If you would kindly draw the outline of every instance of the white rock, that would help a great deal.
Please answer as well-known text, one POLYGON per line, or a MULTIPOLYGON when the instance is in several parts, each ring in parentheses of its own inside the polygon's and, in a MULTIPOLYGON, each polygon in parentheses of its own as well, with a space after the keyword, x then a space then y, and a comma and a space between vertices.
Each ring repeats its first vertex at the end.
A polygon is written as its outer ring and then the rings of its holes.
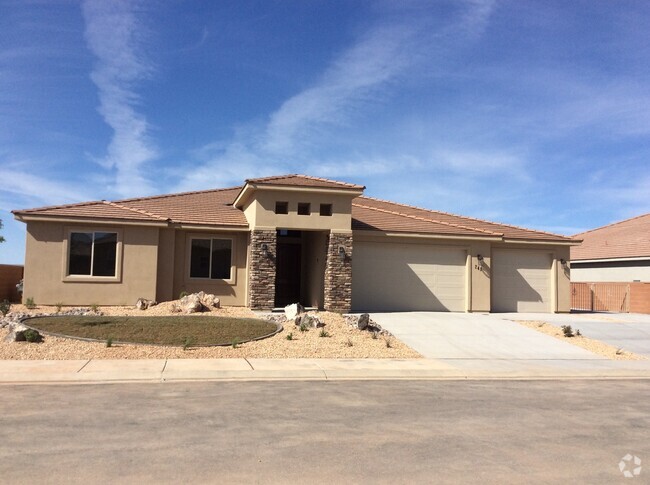
POLYGON ((299 303, 295 303, 293 304, 287 305, 284 310, 287 320, 295 320, 296 317, 300 314, 304 313, 304 307, 299 303))

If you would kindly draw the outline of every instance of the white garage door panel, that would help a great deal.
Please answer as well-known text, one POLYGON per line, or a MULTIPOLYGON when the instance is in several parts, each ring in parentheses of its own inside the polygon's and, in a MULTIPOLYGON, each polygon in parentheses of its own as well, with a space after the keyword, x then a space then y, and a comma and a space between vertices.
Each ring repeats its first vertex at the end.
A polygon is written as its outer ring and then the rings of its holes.
POLYGON ((352 261, 352 305, 354 311, 466 311, 466 250, 427 245, 388 243, 359 243, 354 245, 352 261))
POLYGON ((508 250, 495 250, 492 254, 492 312, 550 312, 552 300, 551 292, 552 258, 550 253, 542 251, 508 250))

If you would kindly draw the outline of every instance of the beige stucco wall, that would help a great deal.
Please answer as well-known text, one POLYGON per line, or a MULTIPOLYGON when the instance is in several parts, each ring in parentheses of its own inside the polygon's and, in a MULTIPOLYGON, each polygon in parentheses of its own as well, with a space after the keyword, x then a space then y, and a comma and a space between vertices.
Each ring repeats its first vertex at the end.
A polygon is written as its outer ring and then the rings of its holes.
POLYGON ((31 297, 38 304, 89 305, 95 303, 105 305, 121 305, 134 304, 139 297, 154 299, 156 295, 156 281, 158 250, 158 228, 133 226, 74 224, 54 222, 28 222, 27 228, 25 270, 23 299, 31 297), (65 240, 70 229, 85 230, 119 230, 121 240, 121 265, 119 261, 120 251, 118 247, 119 279, 109 282, 99 280, 93 281, 71 281, 65 276, 67 256, 65 240))
POLYGON ((571 274, 571 278, 573 282, 631 282, 635 281, 644 282, 650 282, 650 266, 645 265, 633 265, 622 267, 581 268, 576 264, 572 263, 571 274))
POLYGON ((321 192, 307 192, 258 189, 244 207, 244 212, 251 229, 261 229, 276 228, 300 230, 320 230, 349 231, 351 227, 351 203, 356 194, 352 195, 321 192), (275 214, 275 205, 277 201, 288 202, 289 214, 275 214), (311 215, 297 215, 298 203, 311 203, 311 215), (320 204, 332 204, 332 216, 320 216, 320 204))
POLYGON ((246 302, 247 274, 247 264, 249 237, 249 232, 219 232, 176 230, 173 251, 174 270, 173 275, 173 297, 177 299, 182 291, 190 293, 201 291, 214 294, 219 297, 222 304, 233 306, 244 306, 246 302), (204 279, 192 279, 189 275, 190 247, 189 242, 191 237, 206 238, 229 238, 233 240, 233 258, 232 277, 230 281, 204 279))

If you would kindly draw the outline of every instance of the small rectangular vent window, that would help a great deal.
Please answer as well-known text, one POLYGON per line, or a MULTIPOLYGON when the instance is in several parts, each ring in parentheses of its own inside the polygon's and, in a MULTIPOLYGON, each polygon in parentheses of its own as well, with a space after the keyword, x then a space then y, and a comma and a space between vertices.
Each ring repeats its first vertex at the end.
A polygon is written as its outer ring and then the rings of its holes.
POLYGON ((275 214, 288 214, 288 202, 276 202, 275 205, 275 214))
POLYGON ((320 204, 320 215, 323 216, 332 216, 332 204, 320 204))
POLYGON ((309 215, 311 214, 310 205, 309 203, 299 203, 298 206, 298 215, 309 215))

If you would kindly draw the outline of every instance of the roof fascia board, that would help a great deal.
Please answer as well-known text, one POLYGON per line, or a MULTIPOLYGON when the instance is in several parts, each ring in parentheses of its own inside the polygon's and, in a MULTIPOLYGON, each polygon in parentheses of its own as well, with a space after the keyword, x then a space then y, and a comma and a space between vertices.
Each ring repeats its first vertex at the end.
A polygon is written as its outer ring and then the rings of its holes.
POLYGON ((577 246, 582 243, 579 241, 573 241, 551 240, 544 240, 522 239, 514 239, 504 238, 503 241, 504 243, 513 244, 525 244, 548 245, 556 245, 573 246, 577 246))
POLYGON ((635 257, 613 258, 591 259, 571 259, 571 263, 589 263, 610 262, 618 262, 635 261, 639 261, 650 260, 650 255, 648 256, 635 257))
POLYGON ((248 226, 230 226, 208 225, 192 224, 174 223, 169 226, 176 229, 189 230, 195 230, 210 231, 210 230, 226 232, 249 232, 250 230, 248 226))
POLYGON ((361 236, 372 236, 395 237, 402 237, 428 239, 442 239, 465 240, 490 241, 502 241, 502 238, 497 236, 473 236, 451 235, 420 233, 406 233, 368 230, 353 230, 353 234, 361 236))
POLYGON ((21 222, 53 222, 76 223, 92 224, 115 225, 151 226, 156 227, 167 227, 170 225, 166 222, 157 222, 133 220, 117 219, 113 218, 109 219, 101 219, 78 217, 80 218, 70 217, 51 216, 39 215, 40 216, 28 215, 14 214, 15 219, 21 222))
POLYGON ((245 203, 248 199, 248 194, 252 193, 256 188, 247 182, 242 188, 234 200, 233 205, 236 208, 241 209, 245 203))

